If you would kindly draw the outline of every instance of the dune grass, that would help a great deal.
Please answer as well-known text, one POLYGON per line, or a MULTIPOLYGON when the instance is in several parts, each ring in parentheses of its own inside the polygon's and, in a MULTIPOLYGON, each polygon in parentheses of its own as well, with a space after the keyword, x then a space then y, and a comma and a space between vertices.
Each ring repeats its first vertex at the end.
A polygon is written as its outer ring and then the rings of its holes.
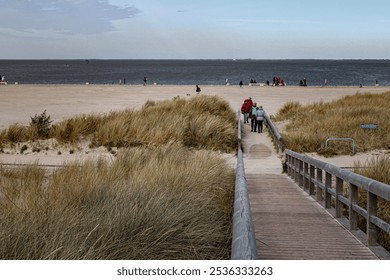
MULTIPOLYGON (((235 177, 235 171, 213 151, 236 151, 236 123, 235 114, 226 102, 215 97, 197 97, 189 100, 175 100, 159 102, 148 101, 141 110, 79 116, 54 125, 49 133, 61 143, 76 143, 81 140, 90 140, 92 145, 101 145, 121 147, 114 162, 110 165, 105 161, 78 163, 50 172, 34 166, 16 169, 0 168, 0 259, 230 259, 231 229, 235 177)), ((1 133, 2 144, 26 138, 10 138, 8 130, 1 133)), ((15 125, 15 133, 19 136, 19 129, 24 130, 23 126, 15 125)))
POLYGON ((227 102, 215 96, 198 96, 188 100, 180 98, 172 100, 159 102, 149 101, 138 111, 128 110, 101 115, 83 115, 61 122, 53 127, 53 134, 59 143, 73 143, 84 137, 90 138, 92 146, 121 147, 130 147, 148 145, 160 145, 172 141, 182 143, 185 147, 204 148, 226 152, 234 152, 236 148, 236 135, 235 114, 227 102))
MULTIPOLYGON (((212 150, 231 153, 236 151, 236 115, 227 101, 215 96, 197 96, 190 99, 176 98, 178 99, 157 102, 147 101, 140 111, 131 110, 117 111, 106 114, 95 114, 81 115, 53 124, 47 134, 47 138, 53 137, 59 144, 71 144, 75 145, 80 141, 86 139, 91 142, 91 147, 97 147, 101 146, 122 148, 149 145, 161 145, 171 141, 182 143, 185 146, 200 149, 206 148, 212 150)), ((6 130, 0 131, 0 147, 7 145, 14 145, 18 143, 28 141, 32 142, 42 138, 37 132, 37 126, 25 126, 18 124, 13 124, 6 130)))
POLYGON ((191 151, 177 144, 171 144, 154 148, 135 148, 125 149, 111 167, 103 162, 91 162, 80 165, 72 165, 56 171, 51 175, 45 175, 45 171, 35 166, 14 170, 0 170, 1 177, 0 228, 0 259, 225 259, 229 258, 231 238, 231 215, 235 173, 207 151, 191 151))
POLYGON ((315 152, 327 156, 347 154, 351 154, 352 151, 350 142, 330 142, 328 148, 325 148, 324 144, 327 138, 333 137, 344 138, 353 138, 356 142, 356 152, 361 152, 378 149, 390 149, 390 122, 388 121, 390 118, 390 92, 386 92, 381 94, 360 93, 331 102, 320 102, 305 106, 295 102, 287 102, 275 117, 275 121, 283 121, 287 122, 286 129, 282 134, 284 146, 298 152, 315 152), (374 123, 378 125, 378 129, 372 130, 362 129, 360 125, 366 123, 374 123))

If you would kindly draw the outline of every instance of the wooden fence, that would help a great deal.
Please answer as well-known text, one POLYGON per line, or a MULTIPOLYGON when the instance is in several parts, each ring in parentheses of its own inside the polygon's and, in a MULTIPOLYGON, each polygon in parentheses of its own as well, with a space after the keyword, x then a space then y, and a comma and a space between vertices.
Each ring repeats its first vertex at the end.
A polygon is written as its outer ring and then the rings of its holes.
POLYGON ((390 185, 385 184, 369 178, 359 175, 355 173, 301 154, 289 150, 285 151, 286 156, 287 172, 290 177, 300 186, 311 195, 315 195, 316 200, 322 203, 325 208, 336 210, 334 215, 337 219, 344 217, 348 219, 349 228, 353 231, 358 229, 358 215, 364 217, 366 224, 366 241, 369 246, 377 246, 379 228, 390 237, 390 224, 378 216, 378 200, 380 198, 388 202, 390 201, 390 185), (366 203, 358 203, 359 195, 359 190, 365 192, 367 197, 366 203))

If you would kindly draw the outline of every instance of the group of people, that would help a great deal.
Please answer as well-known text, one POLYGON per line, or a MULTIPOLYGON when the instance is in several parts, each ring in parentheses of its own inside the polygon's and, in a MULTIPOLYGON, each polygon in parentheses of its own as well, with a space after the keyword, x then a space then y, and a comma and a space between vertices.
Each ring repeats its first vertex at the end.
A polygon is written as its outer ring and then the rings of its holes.
MULTIPOLYGON (((299 86, 307 86, 307 82, 305 77, 304 79, 299 81, 299 86)), ((327 85, 327 81, 326 79, 324 84, 327 85)))
POLYGON ((274 76, 273 79, 273 86, 286 86, 286 84, 283 79, 282 79, 278 76, 279 77, 274 76))
POLYGON ((255 132, 262 133, 263 131, 263 124, 265 117, 265 111, 264 111, 262 106, 257 106, 257 103, 252 101, 251 97, 247 98, 249 99, 245 99, 243 105, 242 103, 241 112, 244 117, 244 124, 247 123, 249 124, 249 118, 251 121, 251 132, 255 132))

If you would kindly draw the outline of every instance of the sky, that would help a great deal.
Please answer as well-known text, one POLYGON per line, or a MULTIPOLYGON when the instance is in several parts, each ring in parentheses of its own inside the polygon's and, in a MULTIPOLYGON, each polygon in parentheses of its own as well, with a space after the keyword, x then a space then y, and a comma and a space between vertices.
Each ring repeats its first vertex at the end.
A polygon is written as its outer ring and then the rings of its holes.
POLYGON ((249 59, 390 59, 390 1, 386 0, 236 0, 41 0, 0 0, 0 59, 249 59))

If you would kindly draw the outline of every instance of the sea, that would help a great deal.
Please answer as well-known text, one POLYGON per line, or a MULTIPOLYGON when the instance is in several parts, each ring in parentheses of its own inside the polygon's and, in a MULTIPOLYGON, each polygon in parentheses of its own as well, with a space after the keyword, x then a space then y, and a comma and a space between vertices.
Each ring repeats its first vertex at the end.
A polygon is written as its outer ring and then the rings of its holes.
POLYGON ((316 60, 312 59, 298 60, 260 60, 250 59, 208 60, 118 60, 96 59, 79 59, 75 60, 0 60, 0 74, 10 84, 126 84, 133 85, 142 84, 145 76, 149 84, 168 85, 223 85, 227 83, 231 85, 238 85, 241 80, 245 86, 252 79, 259 83, 264 83, 268 81, 272 84, 274 77, 280 77, 287 85, 298 86, 300 80, 306 79, 308 86, 322 86, 326 82, 330 86, 373 86, 377 84, 381 86, 390 86, 390 60, 316 60))

